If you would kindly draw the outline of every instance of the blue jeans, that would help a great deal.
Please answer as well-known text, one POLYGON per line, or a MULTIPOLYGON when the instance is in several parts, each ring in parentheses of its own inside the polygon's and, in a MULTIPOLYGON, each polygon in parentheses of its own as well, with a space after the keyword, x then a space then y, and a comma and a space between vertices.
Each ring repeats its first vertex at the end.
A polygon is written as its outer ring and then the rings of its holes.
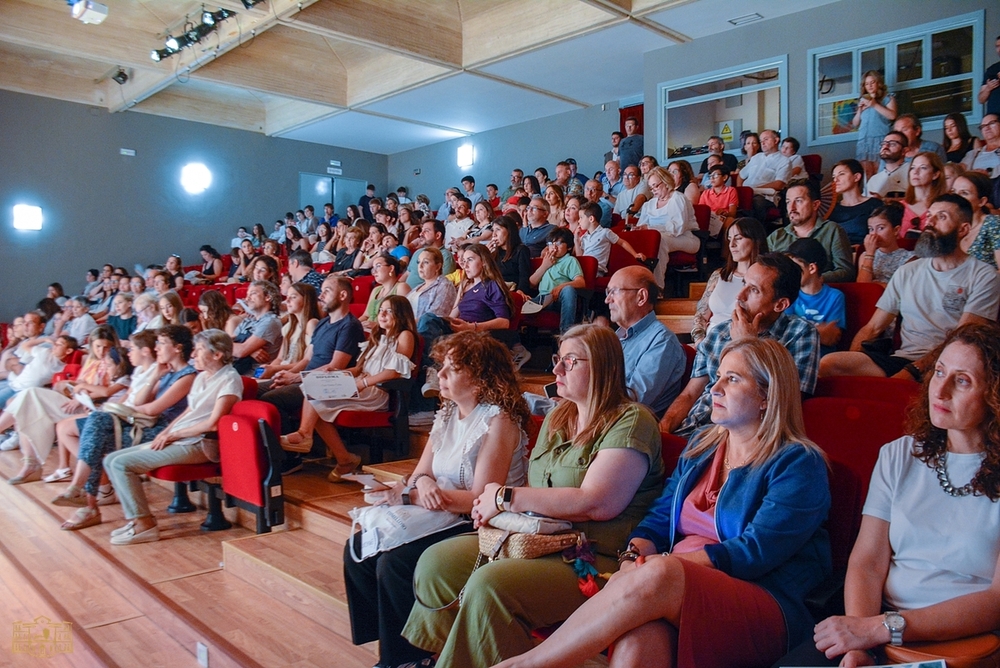
POLYGON ((560 291, 558 297, 546 308, 555 310, 557 306, 560 313, 560 323, 559 330, 561 334, 566 332, 567 330, 578 322, 577 314, 578 308, 578 292, 576 288, 570 285, 566 285, 560 291))
POLYGON ((1 411, 8 401, 16 394, 16 390, 9 387, 7 381, 0 381, 0 409, 1 411))

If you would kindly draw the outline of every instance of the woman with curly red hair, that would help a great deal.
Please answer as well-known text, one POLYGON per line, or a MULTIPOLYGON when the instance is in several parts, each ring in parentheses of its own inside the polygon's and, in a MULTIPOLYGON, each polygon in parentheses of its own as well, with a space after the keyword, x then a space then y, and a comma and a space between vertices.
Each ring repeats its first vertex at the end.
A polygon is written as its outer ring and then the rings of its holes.
MULTIPOLYGON (((528 407, 520 392, 511 357, 504 345, 486 334, 464 331, 439 340, 430 354, 441 367, 439 374, 442 407, 437 413, 427 446, 406 486, 405 501, 399 489, 389 491, 385 503, 412 503, 430 509, 467 515, 488 483, 518 486, 524 484, 527 440, 525 430, 529 417, 528 407)), ((421 661, 431 654, 412 646, 400 635, 413 603, 412 577, 417 561, 427 547, 472 528, 467 522, 355 563, 351 556, 352 542, 355 554, 360 552, 360 532, 345 547, 345 582, 355 645, 380 640, 380 666, 397 666, 409 661, 421 661)))
MULTIPOLYGON (((953 330, 937 350, 935 367, 925 377, 921 399, 910 408, 907 435, 882 447, 871 482, 859 536, 851 555, 845 585, 845 616, 830 617, 816 626, 815 647, 831 659, 844 655, 841 666, 874 665, 872 650, 919 641, 944 641, 993 632, 1000 624, 1000 454, 1000 327, 992 324, 968 324, 953 330)), ((808 660, 799 665, 821 665, 808 660)))

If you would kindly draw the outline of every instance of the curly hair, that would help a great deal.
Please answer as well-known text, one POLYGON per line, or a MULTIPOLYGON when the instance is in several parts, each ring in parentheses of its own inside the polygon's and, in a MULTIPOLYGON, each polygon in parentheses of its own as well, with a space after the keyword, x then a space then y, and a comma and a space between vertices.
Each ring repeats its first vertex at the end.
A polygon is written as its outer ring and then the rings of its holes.
POLYGON ((529 408, 521 392, 510 351, 501 343, 487 333, 464 331, 441 338, 434 345, 431 352, 432 360, 441 365, 447 357, 456 371, 466 373, 476 392, 479 402, 496 405, 514 422, 523 429, 527 427, 530 417, 529 408))
MULTIPOLYGON (((983 398, 987 416, 980 428, 984 440, 985 457, 978 471, 971 482, 974 494, 988 497, 992 502, 1000 499, 1000 407, 1000 326, 992 322, 987 324, 971 323, 954 329, 933 352, 934 360, 938 359, 944 350, 953 343, 962 343, 975 349, 984 369, 983 398)), ((914 439, 913 456, 921 460, 930 468, 934 468, 937 458, 944 455, 947 450, 947 431, 932 425, 930 414, 930 384, 934 377, 933 369, 924 374, 922 390, 907 411, 906 430, 914 439)))

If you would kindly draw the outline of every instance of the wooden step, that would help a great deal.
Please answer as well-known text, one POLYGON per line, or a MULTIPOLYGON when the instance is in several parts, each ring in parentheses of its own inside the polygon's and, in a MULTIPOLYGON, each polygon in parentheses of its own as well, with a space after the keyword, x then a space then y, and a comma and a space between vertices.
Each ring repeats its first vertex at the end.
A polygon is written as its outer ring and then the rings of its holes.
POLYGON ((689 299, 700 300, 704 293, 707 286, 707 282, 693 282, 689 284, 689 290, 688 295, 689 299))
POLYGON ((346 638, 350 638, 350 631, 343 575, 343 542, 334 542, 302 530, 293 531, 242 538, 226 542, 223 547, 224 570, 295 609, 325 627, 346 638))
POLYGON ((655 311, 657 315, 695 315, 698 301, 687 299, 668 299, 658 301, 655 306, 655 311))
POLYGON ((385 482, 402 482, 410 476, 418 463, 418 459, 414 458, 378 464, 371 464, 363 466, 362 470, 375 476, 377 480, 385 482))
POLYGON ((679 337, 684 334, 689 337, 694 324, 694 315, 658 315, 656 318, 666 326, 679 337))

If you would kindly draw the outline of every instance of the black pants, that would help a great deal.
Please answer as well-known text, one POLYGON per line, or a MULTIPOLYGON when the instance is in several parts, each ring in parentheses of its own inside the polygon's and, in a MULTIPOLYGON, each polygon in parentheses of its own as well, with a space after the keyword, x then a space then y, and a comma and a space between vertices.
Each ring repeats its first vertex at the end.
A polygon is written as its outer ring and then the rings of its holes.
POLYGON ((277 408, 281 419, 281 434, 288 434, 298 429, 300 422, 304 398, 300 384, 290 384, 268 391, 258 396, 259 400, 272 404, 277 408))
POLYGON ((813 640, 810 639, 793 649, 785 656, 773 665, 772 668, 776 668, 800 666, 816 667, 823 666, 838 666, 842 657, 837 657, 834 659, 827 659, 824 654, 817 649, 813 640))
POLYGON ((361 533, 357 532, 345 546, 344 559, 345 584, 352 632, 352 642, 357 645, 379 639, 380 665, 393 666, 430 657, 431 653, 411 645, 400 635, 415 601, 413 593, 413 576, 418 559, 426 548, 450 537, 471 531, 471 524, 463 524, 373 556, 358 563, 353 560, 350 550, 353 542, 355 553, 360 554, 361 533))

